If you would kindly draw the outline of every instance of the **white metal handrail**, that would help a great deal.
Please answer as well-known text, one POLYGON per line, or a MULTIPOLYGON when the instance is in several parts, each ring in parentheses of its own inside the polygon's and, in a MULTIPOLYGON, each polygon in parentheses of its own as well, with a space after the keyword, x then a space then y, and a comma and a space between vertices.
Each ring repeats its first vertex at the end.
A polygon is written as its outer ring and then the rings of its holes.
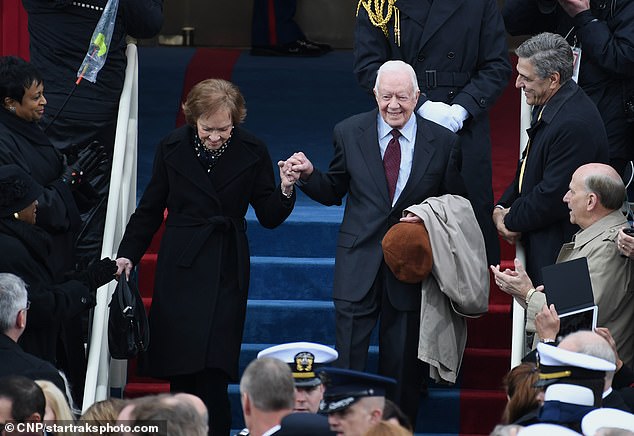
MULTIPOLYGON (((525 310, 514 298, 513 301, 512 341, 511 348, 511 368, 520 364, 521 360, 525 353, 526 348, 525 339, 525 310)), ((531 106, 527 104, 524 93, 520 90, 521 97, 520 106, 521 104, 520 119, 520 158, 528 142, 528 135, 526 131, 530 125, 531 117, 531 106)), ((526 265, 525 252, 519 240, 516 245, 516 257, 521 261, 523 265, 526 265)))
MULTIPOLYGON (((127 65, 124 85, 120 99, 110 181, 110 185, 102 247, 101 257, 114 257, 117 246, 122 237, 126 224, 136 205, 137 144, 138 124, 138 58, 137 49, 134 44, 129 44, 126 51, 127 65)), ((107 325, 109 309, 108 304, 116 285, 114 281, 98 289, 97 304, 94 310, 83 402, 82 412, 94 403, 109 398, 111 386, 123 389, 126 379, 127 361, 111 360, 108 348, 107 325)))

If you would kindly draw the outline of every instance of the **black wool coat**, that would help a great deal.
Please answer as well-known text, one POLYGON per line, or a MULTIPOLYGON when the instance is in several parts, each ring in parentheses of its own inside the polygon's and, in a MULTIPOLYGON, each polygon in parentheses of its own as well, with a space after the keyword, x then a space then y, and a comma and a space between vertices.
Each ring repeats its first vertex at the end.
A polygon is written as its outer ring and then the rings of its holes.
POLYGON ((148 372, 156 378, 195 373, 206 368, 220 368, 235 380, 238 376, 238 361, 245 317, 250 264, 245 217, 249 204, 253 207, 259 222, 266 228, 274 228, 283 222, 291 212, 296 198, 286 199, 275 180, 271 158, 264 143, 240 127, 235 128, 229 145, 212 171, 208 173, 196 156, 192 145, 194 129, 187 125, 170 133, 158 146, 151 179, 136 210, 130 219, 118 251, 118 256, 128 258, 136 265, 148 247, 154 234, 163 221, 164 209, 168 210, 166 229, 161 241, 150 318, 150 342, 148 352, 148 372))
POLYGON ((45 189, 38 199, 37 225, 47 231, 53 238, 53 248, 47 259, 56 278, 61 278, 61 274, 69 269, 72 265, 75 237, 75 233, 82 221, 70 188, 61 179, 64 167, 62 156, 51 143, 37 123, 25 121, 0 107, 0 164, 17 164, 45 189))
POLYGON ((31 303, 27 318, 27 326, 19 341, 25 351, 53 363, 57 360, 56 348, 63 322, 92 307, 94 301, 86 285, 76 280, 56 282, 46 261, 51 249, 51 238, 41 229, 10 217, 0 219, 0 272, 15 274, 24 280, 27 285, 28 297, 31 303))
POLYGON ((562 245, 570 240, 579 227, 570 223, 568 206, 562 201, 573 174, 579 166, 593 162, 608 163, 608 142, 601 118, 594 104, 577 84, 570 79, 554 94, 544 107, 540 120, 528 130, 530 145, 520 194, 519 189, 519 175, 522 161, 518 165, 515 178, 500 198, 498 204, 512 208, 503 221, 509 230, 522 233, 521 239, 526 251, 526 270, 535 285, 541 284, 541 268, 555 263, 562 245))

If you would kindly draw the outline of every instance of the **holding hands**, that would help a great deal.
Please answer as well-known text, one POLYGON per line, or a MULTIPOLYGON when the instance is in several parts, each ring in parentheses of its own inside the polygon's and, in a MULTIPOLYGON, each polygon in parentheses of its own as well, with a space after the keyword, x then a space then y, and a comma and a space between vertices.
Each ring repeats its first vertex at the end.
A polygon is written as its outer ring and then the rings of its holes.
POLYGON ((297 152, 284 161, 278 161, 278 165, 280 172, 280 176, 282 187, 282 191, 285 196, 289 196, 292 191, 292 187, 299 179, 306 180, 312 173, 314 169, 313 165, 303 152, 297 152))

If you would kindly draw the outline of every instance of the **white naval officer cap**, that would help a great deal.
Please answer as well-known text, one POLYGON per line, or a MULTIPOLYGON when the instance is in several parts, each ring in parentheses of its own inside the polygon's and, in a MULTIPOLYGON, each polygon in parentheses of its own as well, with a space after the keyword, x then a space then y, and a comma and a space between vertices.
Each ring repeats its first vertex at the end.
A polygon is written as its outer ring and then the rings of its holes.
POLYGON ((622 410, 610 408, 599 408, 590 412, 583 417, 581 424, 582 431, 584 435, 594 436, 597 431, 601 428, 614 428, 626 430, 634 432, 634 414, 622 410))
POLYGON ((264 349, 258 353, 257 357, 260 358, 264 357, 275 358, 289 364, 293 375, 296 387, 313 387, 321 384, 321 380, 317 374, 318 368, 324 364, 329 363, 337 359, 339 353, 334 349, 325 345, 309 342, 293 342, 274 346, 264 349))

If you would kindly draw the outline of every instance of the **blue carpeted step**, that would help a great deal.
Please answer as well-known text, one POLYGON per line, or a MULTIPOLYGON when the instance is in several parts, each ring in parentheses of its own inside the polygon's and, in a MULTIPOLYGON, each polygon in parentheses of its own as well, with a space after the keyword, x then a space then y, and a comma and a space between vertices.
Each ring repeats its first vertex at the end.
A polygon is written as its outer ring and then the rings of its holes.
POLYGON ((281 225, 274 229, 266 229, 258 224, 253 210, 249 209, 247 216, 248 225, 247 230, 251 254, 253 256, 286 256, 290 255, 298 257, 334 257, 338 231, 343 215, 343 207, 327 207, 315 204, 305 206, 297 205, 287 220, 281 225))
POLYGON ((294 300, 249 300, 247 306, 247 313, 243 339, 243 343, 278 343, 301 341, 307 341, 327 344, 335 342, 334 306, 332 301, 294 300))
POLYGON ((334 268, 334 258, 308 258, 286 257, 271 257, 251 256, 251 274, 249 292, 249 298, 256 300, 274 299, 283 300, 319 300, 330 301, 332 297, 332 291, 334 268))

